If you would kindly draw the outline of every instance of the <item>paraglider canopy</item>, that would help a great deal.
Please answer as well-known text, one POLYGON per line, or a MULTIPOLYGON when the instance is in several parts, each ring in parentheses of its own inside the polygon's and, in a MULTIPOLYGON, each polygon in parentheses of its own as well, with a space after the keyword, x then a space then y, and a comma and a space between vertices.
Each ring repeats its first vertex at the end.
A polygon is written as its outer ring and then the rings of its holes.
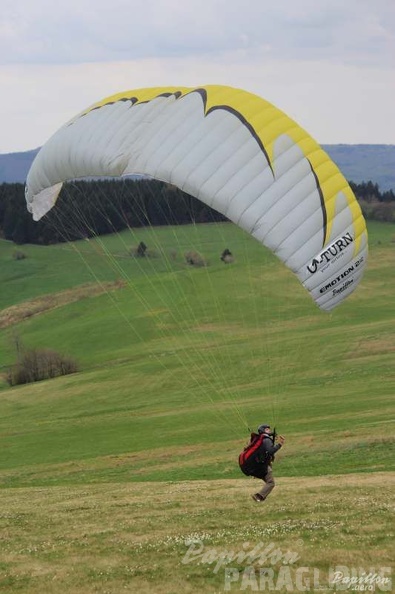
POLYGON ((100 101, 82 112, 55 133, 38 154, 28 175, 26 187, 27 207, 37 221, 53 207, 64 181, 87 176, 121 176, 135 173, 148 175, 175 185, 220 212, 274 252, 298 277, 321 309, 330 310, 350 295, 361 279, 367 258, 367 235, 365 222, 358 204, 346 180, 331 159, 305 131, 280 110, 260 97, 239 89, 215 85, 196 88, 163 88, 141 89, 118 94, 100 101))

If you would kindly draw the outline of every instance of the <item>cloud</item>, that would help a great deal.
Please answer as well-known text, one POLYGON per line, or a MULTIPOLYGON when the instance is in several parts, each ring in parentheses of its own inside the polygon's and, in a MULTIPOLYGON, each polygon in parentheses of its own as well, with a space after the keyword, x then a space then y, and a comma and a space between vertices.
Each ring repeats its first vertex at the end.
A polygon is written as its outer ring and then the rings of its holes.
POLYGON ((395 123, 392 117, 395 82, 389 81, 386 70, 330 64, 309 60, 293 62, 278 60, 274 63, 266 58, 266 49, 254 52, 254 58, 246 51, 226 53, 210 60, 198 57, 161 59, 153 58, 126 62, 94 63, 71 65, 24 65, 0 67, 0 86, 10 90, 0 95, 1 130, 0 153, 31 149, 43 144, 53 132, 75 115, 93 103, 113 93, 146 86, 225 84, 254 92, 275 104, 293 118, 321 143, 394 143, 395 123))
POLYGON ((57 63, 67 64, 89 62, 132 60, 154 57, 199 56, 241 50, 252 50, 264 47, 272 59, 293 59, 339 61, 346 63, 360 63, 389 65, 392 50, 394 50, 395 13, 392 0, 346 0, 322 0, 318 3, 314 0, 280 0, 275 3, 264 0, 216 0, 202 4, 200 0, 111 0, 96 0, 93 6, 91 0, 71 0, 60 4, 47 0, 6 0, 0 19, 0 59, 3 64, 28 63, 57 63))
POLYGON ((213 0, 202 5, 201 0, 95 0, 72 0, 59 4, 49 0, 3 0, 0 16, 0 86, 7 91, 0 94, 0 151, 26 150, 39 146, 63 123, 93 102, 118 91, 149 86, 227 84, 254 92, 273 102, 301 124, 321 143, 393 143, 395 138, 393 113, 395 41, 395 6, 392 0, 297 0, 213 0))

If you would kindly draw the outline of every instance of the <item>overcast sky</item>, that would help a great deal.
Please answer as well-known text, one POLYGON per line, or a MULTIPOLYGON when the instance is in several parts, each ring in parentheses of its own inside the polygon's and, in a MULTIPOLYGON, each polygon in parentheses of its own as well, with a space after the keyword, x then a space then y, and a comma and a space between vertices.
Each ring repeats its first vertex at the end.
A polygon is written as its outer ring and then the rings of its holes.
POLYGON ((0 153, 28 150, 41 146, 55 130, 77 113, 96 101, 117 92, 147 86, 225 84, 246 89, 274 103, 305 128, 320 143, 372 143, 395 144, 395 0, 208 0, 72 0, 59 4, 53 0, 0 0, 0 153))

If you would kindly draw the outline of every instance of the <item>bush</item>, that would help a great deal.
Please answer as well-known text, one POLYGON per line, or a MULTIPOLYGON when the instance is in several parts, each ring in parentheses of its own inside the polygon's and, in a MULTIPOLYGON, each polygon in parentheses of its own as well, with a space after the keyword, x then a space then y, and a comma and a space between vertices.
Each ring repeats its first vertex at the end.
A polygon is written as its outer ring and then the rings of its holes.
POLYGON ((233 263, 234 261, 233 255, 232 254, 228 248, 227 248, 222 252, 220 260, 221 259, 225 264, 233 263))
POLYGON ((31 349, 20 354, 18 362, 7 370, 6 382, 11 386, 30 383, 52 378, 77 372, 79 367, 75 360, 70 357, 62 355, 50 349, 31 349))
POLYGON ((195 251, 190 251, 185 254, 185 258, 187 263, 192 266, 199 267, 203 267, 207 266, 207 264, 202 255, 195 251))
POLYGON ((391 222, 395 221, 395 207, 390 203, 375 203, 372 213, 372 218, 379 221, 386 222, 391 222))
POLYGON ((23 251, 17 250, 13 252, 12 257, 15 260, 22 260, 28 257, 27 256, 23 251))
POLYGON ((373 201, 369 202, 365 201, 360 201, 360 205, 364 216, 367 220, 376 220, 384 222, 395 222, 395 204, 392 202, 383 202, 373 201))
POLYGON ((136 247, 132 247, 129 252, 129 253, 132 257, 141 258, 157 258, 159 257, 158 253, 154 250, 148 248, 144 242, 140 242, 138 246, 136 247))

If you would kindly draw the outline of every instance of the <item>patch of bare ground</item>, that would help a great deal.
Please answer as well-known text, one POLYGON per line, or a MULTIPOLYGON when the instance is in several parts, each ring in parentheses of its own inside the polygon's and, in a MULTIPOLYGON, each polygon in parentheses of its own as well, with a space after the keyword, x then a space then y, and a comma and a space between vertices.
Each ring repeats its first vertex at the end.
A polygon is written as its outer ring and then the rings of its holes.
POLYGON ((85 299, 94 297, 126 287, 124 280, 118 280, 113 282, 88 284, 51 294, 41 296, 4 309, 0 313, 0 329, 8 327, 27 319, 47 312, 71 303, 85 299))
POLYGON ((395 353, 395 336, 389 336, 384 338, 364 339, 363 341, 359 341, 356 348, 349 354, 349 358, 361 358, 378 356, 395 353))

